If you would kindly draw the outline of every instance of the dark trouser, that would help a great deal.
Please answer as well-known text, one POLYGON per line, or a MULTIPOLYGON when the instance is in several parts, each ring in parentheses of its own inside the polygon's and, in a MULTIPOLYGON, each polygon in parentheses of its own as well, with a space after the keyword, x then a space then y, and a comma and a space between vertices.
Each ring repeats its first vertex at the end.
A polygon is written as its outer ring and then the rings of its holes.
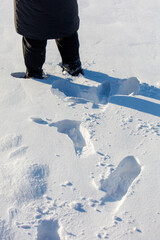
MULTIPOLYGON (((47 40, 35 40, 24 37, 23 36, 22 42, 24 59, 27 71, 30 73, 35 74, 42 74, 42 67, 45 61, 46 51, 47 40)), ((58 39, 55 40, 62 59, 62 64, 69 64, 74 62, 74 61, 79 59, 79 44, 78 33, 76 33, 71 36, 66 38, 58 39)))

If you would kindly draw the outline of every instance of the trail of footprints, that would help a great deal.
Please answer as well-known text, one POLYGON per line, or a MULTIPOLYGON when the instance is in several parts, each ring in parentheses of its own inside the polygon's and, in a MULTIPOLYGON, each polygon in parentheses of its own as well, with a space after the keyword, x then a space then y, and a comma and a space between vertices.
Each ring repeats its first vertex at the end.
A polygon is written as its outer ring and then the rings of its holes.
MULTIPOLYGON (((100 205, 106 204, 108 202, 113 202, 120 201, 127 193, 129 188, 134 180, 137 178, 141 171, 141 167, 137 161, 133 156, 128 156, 122 160, 113 173, 111 173, 107 179, 101 179, 99 189, 105 192, 105 196, 99 200, 92 200, 92 202, 88 203, 91 207, 96 207, 100 205)), ((49 168, 47 165, 39 164, 32 164, 25 173, 26 175, 24 179, 25 182, 22 180, 20 184, 15 188, 17 191, 15 196, 18 203, 22 201, 28 201, 32 199, 37 199, 41 197, 46 193, 47 189, 47 178, 49 175, 49 168)), ((13 160, 20 159, 25 156, 28 148, 27 146, 21 146, 23 141, 21 135, 16 135, 12 134, 0 140, 0 146, 1 152, 8 152, 9 159, 13 160)), ((49 239, 50 240, 59 240, 60 238, 58 234, 59 224, 57 220, 50 219, 52 220, 42 220, 38 221, 37 236, 37 240, 49 239)), ((62 122, 67 125, 65 132, 69 135, 69 129, 71 128, 72 122, 74 127, 77 127, 79 123, 73 122, 62 121, 55 124, 50 123, 58 128, 60 133, 64 133, 64 127, 62 122)), ((81 213, 86 213, 83 202, 90 201, 86 199, 81 200, 83 201, 70 203, 69 207, 81 213)), ((0 230, 1 237, 5 234, 8 228, 9 228, 5 222, 1 220, 0 223, 0 230)), ((16 210, 9 210, 10 216, 10 225, 13 219, 16 214, 16 210)), ((31 229, 30 225, 21 224, 17 226, 26 229, 31 229)), ((37 220, 43 218, 43 213, 39 210, 39 218, 37 214, 37 220)), ((32 121, 45 124, 43 120, 37 119, 32 121)), ((72 186, 71 182, 64 184, 64 186, 72 186)), ((22 174, 24 174, 22 167, 22 174)), ((13 179, 10 180, 13 181, 13 179)), ((57 208, 57 206, 54 207, 57 208)))
MULTIPOLYGON (((18 170, 18 175, 22 179, 16 179, 16 175, 14 171, 10 176, 10 182, 15 182, 15 188, 13 192, 13 196, 9 196, 14 200, 16 200, 18 204, 25 201, 27 202, 44 196, 47 190, 47 179, 49 175, 49 166, 45 164, 33 164, 29 166, 27 170, 23 168, 23 164, 20 163, 27 153, 29 147, 23 145, 23 140, 21 135, 12 134, 0 139, 0 153, 8 153, 9 165, 10 170, 15 167, 15 164, 20 164, 18 170)), ((141 171, 141 167, 136 159, 132 156, 128 156, 122 160, 115 170, 105 179, 101 179, 99 183, 99 190, 104 191, 105 195, 102 199, 96 200, 88 200, 84 198, 81 202, 73 202, 68 205, 72 209, 81 213, 85 213, 86 211, 83 203, 88 202, 87 205, 91 207, 99 206, 105 204, 108 202, 113 202, 120 201, 127 193, 129 188, 135 179, 137 178, 141 171)), ((109 96, 115 94, 109 82, 105 82, 97 87, 91 87, 79 85, 65 79, 66 80, 56 81, 52 84, 52 92, 65 101, 71 101, 75 104, 79 103, 83 104, 89 101, 95 104, 107 104, 109 96)), ((66 119, 58 122, 53 122, 35 117, 29 118, 36 124, 48 125, 50 127, 55 127, 60 134, 66 134, 73 143, 76 155, 79 156, 86 157, 92 154, 96 154, 94 147, 92 143, 90 134, 80 121, 70 120, 66 119)), ((40 219, 45 215, 39 209, 39 213, 36 218, 38 222, 37 233, 37 240, 42 240, 46 239, 51 240, 60 240, 60 237, 58 233, 60 227, 58 221, 53 219, 47 220, 40 219)), ((17 213, 17 209, 9 209, 9 221, 8 226, 5 221, 0 219, 0 238, 3 239, 3 236, 8 236, 8 239, 12 238, 12 233, 7 229, 12 226, 12 221, 17 213)), ((134 91, 138 91, 138 79, 132 78, 122 82, 122 86, 118 86, 118 90, 120 94, 129 94, 134 91)), ((26 225, 22 223, 16 225, 20 228, 27 229, 31 228, 30 224, 26 225)), ((63 186, 72 186, 72 183, 67 183, 63 186)), ((102 234, 99 233, 98 238, 101 238, 102 234)), ((67 234, 74 236, 73 234, 67 234)))

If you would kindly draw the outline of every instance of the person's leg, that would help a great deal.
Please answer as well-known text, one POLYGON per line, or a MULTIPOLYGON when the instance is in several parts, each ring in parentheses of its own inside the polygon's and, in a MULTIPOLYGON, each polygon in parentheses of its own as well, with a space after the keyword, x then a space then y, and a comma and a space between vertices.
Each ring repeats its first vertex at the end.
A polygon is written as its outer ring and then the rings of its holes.
POLYGON ((24 60, 26 67, 26 77, 32 77, 43 78, 43 72, 42 67, 45 61, 46 49, 47 40, 35 40, 24 37, 23 37, 22 41, 23 49, 24 60))
POLYGON ((79 43, 78 34, 76 33, 68 37, 59 39, 56 39, 57 46, 61 56, 62 60, 62 64, 71 63, 78 59, 79 59, 79 43))
POLYGON ((62 69, 66 71, 72 75, 77 75, 80 73, 84 74, 83 73, 83 69, 82 71, 81 65, 79 53, 79 43, 78 34, 76 31, 76 33, 66 38, 56 39, 56 43, 62 59, 62 69))

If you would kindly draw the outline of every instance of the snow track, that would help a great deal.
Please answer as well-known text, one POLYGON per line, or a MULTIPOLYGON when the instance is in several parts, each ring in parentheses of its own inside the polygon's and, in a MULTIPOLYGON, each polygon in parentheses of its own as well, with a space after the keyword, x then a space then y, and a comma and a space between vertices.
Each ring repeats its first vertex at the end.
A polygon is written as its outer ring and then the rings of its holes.
POLYGON ((96 0, 79 0, 81 27, 79 32, 81 59, 85 75, 74 77, 62 72, 59 65, 60 57, 54 41, 48 41, 46 59, 44 70, 48 75, 48 79, 24 79, 24 64, 21 46, 21 37, 15 33, 13 18, 13 3, 8 0, 0 0, 1 11, 0 18, 0 35, 1 39, 0 52, 0 109, 1 113, 0 124, 0 240, 99 240, 103 239, 116 240, 158 240, 160 235, 159 224, 160 220, 159 187, 159 180, 160 167, 159 162, 160 150, 159 146, 160 128, 160 85, 159 80, 160 72, 159 61, 160 57, 159 46, 159 38, 160 6, 158 0, 149 1, 111 0, 101 0, 101 4, 96 0))
POLYGON ((58 132, 61 133, 65 134, 72 140, 75 150, 76 154, 80 156, 80 155, 84 154, 84 157, 86 154, 86 156, 94 153, 94 148, 92 143, 90 139, 90 136, 87 130, 81 124, 81 122, 72 120, 68 120, 68 119, 56 122, 47 122, 47 121, 40 118, 34 117, 29 118, 34 122, 40 124, 48 124, 49 127, 56 127, 58 132))
POLYGON ((102 203, 110 201, 117 201, 122 199, 122 197, 124 197, 128 190, 131 184, 135 178, 139 175, 141 171, 141 167, 140 166, 137 162, 135 158, 132 156, 128 156, 122 160, 116 169, 107 179, 101 180, 101 183, 100 190, 106 192, 106 196, 102 199, 102 203))
MULTIPOLYGON (((57 97, 67 102, 72 102, 72 104, 85 104, 89 102, 93 103, 93 107, 96 103, 96 105, 103 104, 107 104, 110 96, 115 95, 131 95, 129 94, 138 92, 140 83, 138 79, 134 77, 128 79, 120 80, 105 80, 100 84, 96 86, 89 85, 87 79, 83 78, 84 77, 79 77, 78 80, 79 83, 73 81, 73 80, 68 78, 64 79, 60 78, 53 81, 52 85, 52 89, 51 89, 53 94, 59 96, 57 97)), ((97 75, 97 81, 99 77, 97 73, 97 75)))
POLYGON ((40 222, 38 228, 37 240, 60 240, 60 238, 57 231, 58 231, 59 227, 58 221, 50 220, 44 220, 40 222))

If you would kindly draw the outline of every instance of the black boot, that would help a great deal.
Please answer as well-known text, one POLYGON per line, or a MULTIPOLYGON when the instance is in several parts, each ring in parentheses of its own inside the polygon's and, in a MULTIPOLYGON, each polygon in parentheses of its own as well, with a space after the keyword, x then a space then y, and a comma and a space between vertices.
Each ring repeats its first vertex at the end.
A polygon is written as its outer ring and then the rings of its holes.
POLYGON ((45 79, 49 77, 45 74, 44 73, 43 71, 35 72, 30 71, 26 70, 26 74, 25 74, 24 78, 30 78, 45 79))
POLYGON ((65 71, 69 73, 70 75, 74 76, 78 76, 80 74, 84 75, 84 72, 81 66, 81 63, 79 59, 69 64, 62 63, 62 67, 63 71, 65 71))

